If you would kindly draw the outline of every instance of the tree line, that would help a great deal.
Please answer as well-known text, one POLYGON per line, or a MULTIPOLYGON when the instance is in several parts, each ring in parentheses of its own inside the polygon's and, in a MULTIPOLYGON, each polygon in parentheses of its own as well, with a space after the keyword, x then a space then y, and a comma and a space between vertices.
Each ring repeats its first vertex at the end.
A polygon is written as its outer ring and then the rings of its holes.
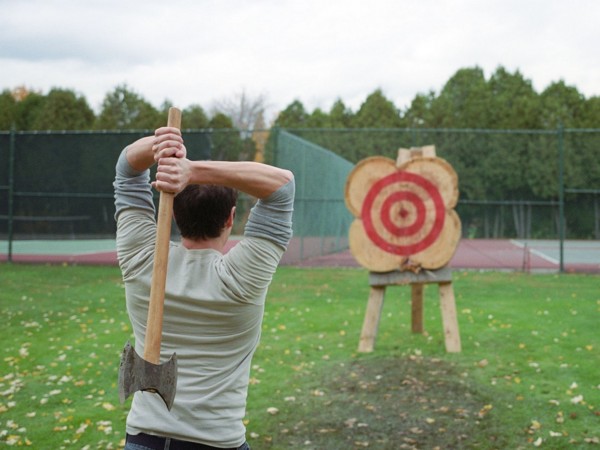
MULTIPOLYGON (((4 89, 0 95, 0 130, 14 129, 18 131, 47 130, 115 130, 154 129, 164 125, 168 110, 173 105, 166 99, 161 106, 157 108, 126 85, 120 85, 106 95, 101 106, 100 112, 96 115, 84 96, 78 95, 74 90, 63 88, 53 88, 46 94, 22 88, 4 89)), ((216 112, 210 116, 206 112, 199 104, 192 104, 183 111, 182 127, 198 129, 222 129, 235 128, 232 118, 223 112, 216 112)))
POLYGON ((406 108, 400 110, 379 88, 370 94, 356 112, 345 105, 342 99, 338 99, 328 112, 318 108, 309 113, 299 99, 293 102, 279 114, 275 124, 284 128, 466 128, 489 129, 547 129, 562 126, 568 128, 600 128, 600 96, 586 98, 576 87, 567 85, 563 80, 553 82, 540 93, 536 92, 531 82, 518 71, 511 73, 501 66, 486 80, 483 70, 478 67, 460 69, 447 81, 439 92, 418 93, 406 108))
MULTIPOLYGON (((576 87, 567 85, 563 80, 553 82, 540 93, 536 92, 531 82, 518 71, 512 73, 500 66, 487 78, 480 67, 460 68, 443 86, 438 92, 417 93, 407 107, 400 108, 387 98, 381 89, 374 89, 355 112, 340 99, 336 100, 328 111, 318 108, 308 111, 300 100, 295 100, 281 111, 271 125, 283 128, 467 128, 490 129, 547 129, 562 126, 568 128, 600 128, 600 96, 586 98, 576 87)), ((0 129, 33 130, 92 130, 153 129, 163 124, 166 113, 171 104, 167 99, 157 108, 126 85, 120 85, 106 95, 101 105, 100 112, 96 115, 84 97, 67 88, 53 88, 46 94, 22 88, 4 89, 0 95, 0 129)), ((193 104, 183 110, 183 127, 197 129, 246 129, 271 128, 263 122, 267 99, 263 95, 253 98, 242 92, 234 100, 221 101, 210 115, 200 104, 193 104)))

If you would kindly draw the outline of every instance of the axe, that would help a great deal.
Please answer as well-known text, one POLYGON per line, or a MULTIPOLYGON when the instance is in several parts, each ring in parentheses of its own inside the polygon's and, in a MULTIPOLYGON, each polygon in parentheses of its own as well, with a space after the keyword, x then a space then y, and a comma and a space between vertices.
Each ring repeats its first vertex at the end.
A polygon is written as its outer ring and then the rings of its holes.
MULTIPOLYGON (((173 205, 174 194, 160 191, 154 259, 144 347, 144 358, 140 357, 128 341, 123 350, 119 370, 119 397, 122 404, 132 394, 137 391, 146 391, 159 394, 170 411, 175 398, 177 378, 177 358, 175 352, 167 362, 160 364, 160 353, 163 319, 164 297, 165 290, 173 205)), ((181 112, 176 108, 170 107, 168 115, 168 127, 181 128, 181 112)))

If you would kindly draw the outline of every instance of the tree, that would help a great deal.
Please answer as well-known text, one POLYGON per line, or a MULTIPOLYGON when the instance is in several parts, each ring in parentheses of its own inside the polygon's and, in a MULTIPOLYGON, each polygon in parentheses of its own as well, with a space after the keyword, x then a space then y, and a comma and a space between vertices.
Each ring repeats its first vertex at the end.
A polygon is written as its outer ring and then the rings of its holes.
POLYGON ((6 88, 0 95, 0 130, 8 130, 12 128, 16 123, 16 113, 17 109, 16 104, 16 100, 11 91, 6 88))
POLYGON ((45 97, 33 114, 30 127, 36 130, 82 130, 92 128, 95 118, 94 113, 83 96, 78 96, 73 91, 59 88, 53 88, 45 97))
MULTIPOLYGON (((494 134, 488 139, 480 165, 481 172, 478 176, 487 181, 486 198, 520 200, 532 197, 532 190, 530 172, 532 165, 531 156, 534 152, 532 146, 538 144, 529 137, 525 138, 521 135, 494 134)), ((539 98, 530 81, 525 79, 517 70, 513 75, 502 67, 498 67, 487 83, 488 90, 486 110, 488 123, 486 128, 499 129, 526 129, 539 128, 540 106, 539 98)), ((521 220, 521 216, 515 215, 515 224, 521 220)))
POLYGON ((589 98, 585 100, 583 116, 579 122, 578 121, 578 126, 584 128, 596 128, 600 127, 600 96, 595 96, 589 98))
POLYGON ((477 67, 458 70, 443 87, 438 97, 431 102, 431 122, 428 126, 439 128, 489 128, 491 123, 489 107, 490 103, 490 95, 482 69, 477 67))
POLYGON ((304 105, 298 100, 294 100, 291 104, 286 107, 278 116, 273 125, 283 128, 303 128, 307 126, 308 116, 309 116, 305 109, 304 105))
POLYGON ((231 118, 223 113, 217 113, 209 120, 209 127, 213 130, 211 134, 212 144, 211 159, 218 160, 232 161, 241 160, 249 160, 253 159, 255 150, 254 143, 250 137, 246 139, 242 139, 239 132, 235 127, 231 118))
POLYGON ((361 128, 396 128, 401 126, 400 114, 393 102, 386 98, 381 90, 377 89, 367 97, 355 115, 353 122, 354 127, 361 128))
POLYGON ((330 117, 324 112, 319 108, 317 108, 308 116, 306 126, 310 128, 326 128, 330 126, 330 117))
POLYGON ((566 85, 564 81, 551 83, 541 94, 542 114, 542 123, 545 128, 555 128, 559 126, 563 126, 567 128, 575 127, 580 123, 584 122, 583 116, 585 109, 585 98, 575 87, 566 85))
POLYGON ((406 127, 417 128, 421 127, 426 128, 435 126, 432 119, 432 105, 436 97, 434 91, 430 91, 426 94, 417 94, 405 112, 402 117, 402 122, 406 127))
POLYGON ((210 120, 208 124, 210 128, 217 129, 235 129, 232 118, 223 113, 216 113, 210 120))
POLYGON ((16 128, 19 130, 34 130, 33 123, 38 109, 42 107, 45 97, 37 92, 31 91, 23 96, 22 100, 18 100, 16 104, 16 128))
POLYGON ((499 67, 488 81, 488 86, 492 96, 488 97, 490 104, 486 106, 489 111, 489 128, 506 129, 536 129, 540 127, 540 104, 539 97, 533 88, 530 80, 526 80, 518 70, 513 75, 501 67, 499 67))
POLYGON ((351 127, 353 119, 353 115, 352 111, 348 108, 346 106, 342 100, 338 99, 332 106, 329 113, 329 125, 333 128, 347 128, 351 127))
POLYGON ((194 104, 190 106, 183 110, 182 115, 182 128, 201 129, 208 128, 209 124, 208 118, 203 108, 200 105, 194 104))
POLYGON ((162 114, 148 102, 131 90, 125 85, 120 85, 115 88, 115 90, 107 94, 102 104, 102 109, 96 123, 96 129, 155 129, 164 125, 165 119, 162 114))

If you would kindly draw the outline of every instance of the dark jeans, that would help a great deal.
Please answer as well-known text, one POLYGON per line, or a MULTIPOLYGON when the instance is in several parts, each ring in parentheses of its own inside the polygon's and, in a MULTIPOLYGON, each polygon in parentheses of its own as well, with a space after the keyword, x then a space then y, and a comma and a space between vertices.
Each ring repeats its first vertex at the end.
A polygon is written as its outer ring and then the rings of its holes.
MULTIPOLYGON (((157 450, 159 447, 154 445, 151 447, 142 444, 130 442, 128 438, 124 450, 157 450)), ((180 445, 181 441, 173 442, 170 438, 166 438, 163 443, 160 444, 160 450, 173 450, 174 446, 176 448, 180 445)), ((238 447, 238 450, 251 450, 250 446, 245 442, 242 446, 238 447)), ((215 448, 208 446, 204 446, 204 448, 215 448)), ((197 444, 199 448, 202 448, 201 444, 197 444)), ((184 445, 187 443, 183 443, 184 445)), ((192 445, 194 444, 188 443, 192 445)))

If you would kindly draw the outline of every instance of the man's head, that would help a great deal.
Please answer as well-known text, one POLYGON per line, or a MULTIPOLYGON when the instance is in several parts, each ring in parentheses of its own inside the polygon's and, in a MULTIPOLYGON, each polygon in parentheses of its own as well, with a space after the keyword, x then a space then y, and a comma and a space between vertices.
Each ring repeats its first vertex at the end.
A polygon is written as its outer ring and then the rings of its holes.
POLYGON ((236 190, 226 187, 211 185, 189 185, 175 196, 173 207, 174 217, 182 237, 194 240, 205 240, 219 237, 226 227, 231 225, 232 211, 236 204, 238 194, 236 190))

